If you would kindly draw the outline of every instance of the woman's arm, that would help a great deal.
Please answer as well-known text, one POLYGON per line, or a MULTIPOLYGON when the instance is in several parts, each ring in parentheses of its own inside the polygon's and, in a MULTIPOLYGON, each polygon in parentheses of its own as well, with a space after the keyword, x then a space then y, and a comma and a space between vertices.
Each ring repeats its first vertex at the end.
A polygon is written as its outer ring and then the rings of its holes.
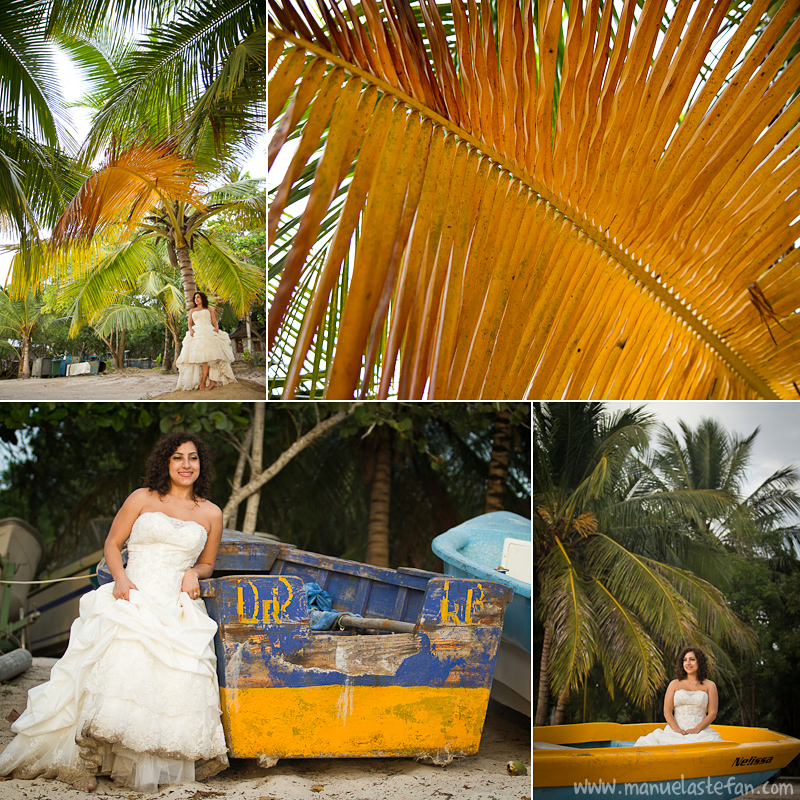
POLYGON ((698 733, 708 727, 713 722, 717 715, 718 709, 718 696, 717 689, 714 683, 708 680, 708 709, 707 714, 702 721, 692 728, 685 732, 688 734, 698 733))
POLYGON ((685 733, 678 725, 673 715, 674 703, 674 695, 678 681, 673 680, 669 685, 665 694, 663 714, 668 725, 673 731, 681 734, 685 733))
POLYGON ((113 596, 118 599, 129 600, 129 593, 131 589, 137 589, 134 583, 130 581, 123 567, 121 551, 131 532, 132 525, 140 513, 147 490, 142 488, 135 491, 128 497, 119 510, 114 519, 104 545, 104 555, 108 567, 114 580, 113 596))
POLYGON ((191 336, 193 336, 193 310, 195 309, 190 309, 188 313, 188 331, 191 336))
POLYGON ((185 572, 182 582, 182 590, 194 598, 199 596, 199 580, 208 578, 212 575, 220 543, 222 531, 222 511, 214 504, 211 511, 210 529, 204 549, 200 554, 194 566, 185 572))
POLYGON ((216 316, 216 309, 210 307, 210 315, 213 326, 216 332, 219 332, 219 329, 216 316))

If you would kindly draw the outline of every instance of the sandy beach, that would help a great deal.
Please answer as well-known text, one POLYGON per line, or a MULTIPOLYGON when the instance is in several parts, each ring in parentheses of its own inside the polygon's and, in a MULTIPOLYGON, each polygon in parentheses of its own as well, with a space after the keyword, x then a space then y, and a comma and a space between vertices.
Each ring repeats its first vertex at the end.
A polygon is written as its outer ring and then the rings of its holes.
MULTIPOLYGON (((0 778, 0 800, 78 800, 93 796, 142 800, 161 797, 165 800, 201 800, 216 798, 236 798, 240 800, 434 800, 531 800, 530 776, 510 776, 504 767, 509 760, 518 759, 530 767, 530 722, 528 718, 491 702, 478 755, 455 760, 447 767, 436 767, 401 758, 283 760, 270 769, 261 768, 253 760, 235 760, 228 770, 210 779, 148 794, 123 789, 104 777, 91 796, 60 783, 41 779, 30 781, 0 778)), ((0 687, 0 751, 13 737, 8 716, 24 710, 29 689, 47 680, 56 658, 35 658, 31 669, 0 687)))
POLYGON ((246 401, 266 399, 266 368, 235 363, 234 368, 237 383, 204 391, 175 391, 178 374, 165 373, 158 369, 142 369, 131 367, 106 372, 96 376, 83 375, 70 377, 50 378, 12 379, 0 381, 0 401, 85 401, 102 402, 106 401, 163 400, 189 401, 230 400, 246 401))

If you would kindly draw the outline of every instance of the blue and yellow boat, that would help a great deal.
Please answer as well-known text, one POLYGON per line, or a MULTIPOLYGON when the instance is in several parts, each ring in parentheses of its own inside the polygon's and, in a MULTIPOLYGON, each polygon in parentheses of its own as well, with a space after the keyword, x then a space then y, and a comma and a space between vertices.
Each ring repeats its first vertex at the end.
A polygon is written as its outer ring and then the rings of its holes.
POLYGON ((533 728, 534 749, 532 758, 533 800, 574 800, 582 795, 595 795, 615 797, 664 796, 731 800, 756 788, 774 776, 800 753, 800 740, 761 728, 713 725, 723 741, 648 747, 633 747, 636 739, 653 731, 657 726, 652 723, 624 724, 598 722, 533 728))
POLYGON ((266 766, 282 758, 319 757, 409 756, 441 764, 478 751, 506 606, 513 594, 509 587, 487 580, 461 579, 410 568, 391 570, 299 550, 293 546, 226 530, 212 578, 201 583, 201 592, 210 615, 220 627, 215 641, 223 718, 230 756, 257 759, 266 766), (313 583, 331 595, 337 621, 333 630, 312 629, 306 585, 313 583))

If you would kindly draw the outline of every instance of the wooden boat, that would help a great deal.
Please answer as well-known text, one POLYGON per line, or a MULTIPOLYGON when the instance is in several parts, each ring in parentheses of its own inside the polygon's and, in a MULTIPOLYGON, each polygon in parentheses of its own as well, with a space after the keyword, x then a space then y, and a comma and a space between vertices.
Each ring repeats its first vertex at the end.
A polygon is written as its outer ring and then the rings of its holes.
POLYGON ((478 750, 506 605, 513 594, 506 586, 485 580, 459 579, 415 569, 390 570, 308 552, 237 532, 225 531, 213 578, 200 584, 209 614, 219 624, 216 646, 223 719, 231 756, 257 759, 265 765, 290 757, 412 756, 442 764, 478 750), (313 581, 330 594, 334 608, 343 615, 335 630, 311 630, 305 584, 313 581))
MULTIPOLYGON (((0 520, 0 571, 4 581, 29 581, 33 579, 44 552, 44 542, 38 531, 21 518, 7 517, 0 520)), ((27 622, 25 618, 29 586, 22 583, 15 584, 5 583, 0 585, 0 649, 11 649, 21 646, 20 634, 27 622)))
POLYGON ((79 614, 79 604, 82 596, 99 585, 95 574, 99 563, 103 557, 102 546, 112 521, 111 517, 92 519, 82 537, 82 552, 73 552, 73 560, 57 567, 39 577, 50 580, 67 579, 61 582, 43 584, 33 588, 28 597, 28 610, 37 615, 28 630, 29 648, 35 656, 57 657, 63 654, 69 641, 70 627, 79 614))
POLYGON ((533 800, 564 800, 585 794, 618 797, 666 795, 716 798, 727 800, 743 795, 773 777, 800 753, 800 740, 761 728, 713 725, 723 741, 648 747, 633 747, 637 738, 663 726, 652 724, 587 723, 533 728, 534 748, 532 758, 533 800))
POLYGON ((449 530, 434 539, 431 548, 443 560, 445 573, 457 577, 480 578, 500 582, 514 591, 513 600, 506 611, 500 648, 491 693, 493 699, 531 717, 531 585, 532 567, 531 544, 531 521, 511 512, 493 512, 478 517, 449 530))

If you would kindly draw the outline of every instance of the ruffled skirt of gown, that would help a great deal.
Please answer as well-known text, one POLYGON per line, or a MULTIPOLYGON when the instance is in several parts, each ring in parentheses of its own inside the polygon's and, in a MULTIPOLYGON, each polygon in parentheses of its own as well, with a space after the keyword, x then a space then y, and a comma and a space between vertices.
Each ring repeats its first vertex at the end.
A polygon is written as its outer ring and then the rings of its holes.
POLYGON ((216 331, 204 314, 195 324, 193 335, 187 332, 183 340, 181 352, 176 362, 179 371, 178 390, 194 390, 199 388, 202 377, 202 366, 207 363, 209 367, 208 381, 216 381, 218 385, 225 385, 236 381, 231 365, 234 360, 233 348, 228 334, 224 331, 216 331))
POLYGON ((64 765, 93 774, 110 774, 113 779, 140 791, 153 791, 161 784, 195 780, 195 762, 202 762, 202 777, 217 773, 227 766, 226 746, 221 722, 213 640, 217 625, 208 617, 201 600, 192 601, 185 592, 169 601, 148 592, 132 590, 128 601, 114 599, 112 583, 84 595, 80 603, 80 617, 73 623, 67 652, 52 668, 50 681, 29 691, 27 711, 11 726, 17 736, 0 756, 0 774, 7 775, 16 769, 20 777, 30 778, 64 765))

